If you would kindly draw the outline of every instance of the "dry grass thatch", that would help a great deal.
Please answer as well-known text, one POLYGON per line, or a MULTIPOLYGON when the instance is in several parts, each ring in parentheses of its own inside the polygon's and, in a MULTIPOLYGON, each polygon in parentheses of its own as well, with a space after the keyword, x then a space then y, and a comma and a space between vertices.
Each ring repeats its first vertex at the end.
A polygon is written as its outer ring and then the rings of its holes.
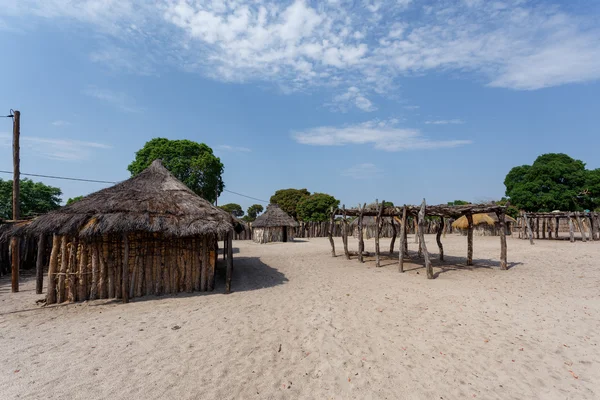
MULTIPOLYGON (((494 226, 498 221, 497 215, 493 214, 479 213, 481 214, 473 214, 473 225, 476 226, 482 224, 486 224, 492 226, 494 226)), ((468 229, 468 221, 466 216, 462 216, 453 222, 452 227, 458 229, 468 229)), ((517 222, 511 217, 505 214, 505 222, 517 222)))
POLYGON ((16 229, 13 234, 29 234, 37 236, 41 234, 53 234, 77 236, 87 238, 107 234, 115 234, 129 232, 141 232, 160 233, 167 236, 184 237, 197 235, 225 233, 233 229, 234 220, 228 213, 214 206, 194 193, 168 171, 159 160, 155 160, 148 168, 138 175, 109 188, 103 189, 67 206, 39 217, 22 229, 16 229))
POLYGON ((256 219, 252 224, 253 227, 279 227, 283 226, 292 227, 297 227, 298 223, 291 217, 281 209, 278 205, 274 204, 270 204, 267 208, 265 212, 256 219))

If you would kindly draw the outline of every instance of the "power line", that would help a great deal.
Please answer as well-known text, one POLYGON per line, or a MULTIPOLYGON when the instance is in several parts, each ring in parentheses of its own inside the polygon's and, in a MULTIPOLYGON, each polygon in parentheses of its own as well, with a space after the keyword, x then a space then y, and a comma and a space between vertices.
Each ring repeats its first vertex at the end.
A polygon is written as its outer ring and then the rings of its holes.
MULTIPOLYGON (((21 173, 21 175, 27 176, 40 177, 54 179, 74 181, 89 182, 96 183, 115 184, 119 182, 110 181, 96 180, 79 178, 65 177, 60 176, 46 175, 26 173, 21 173)), ((225 189, 223 191, 254 200, 269 204, 269 201, 264 200, 249 196, 236 192, 225 189)), ((13 172, 8 171, 0 170, 0 173, 11 174, 13 172)))

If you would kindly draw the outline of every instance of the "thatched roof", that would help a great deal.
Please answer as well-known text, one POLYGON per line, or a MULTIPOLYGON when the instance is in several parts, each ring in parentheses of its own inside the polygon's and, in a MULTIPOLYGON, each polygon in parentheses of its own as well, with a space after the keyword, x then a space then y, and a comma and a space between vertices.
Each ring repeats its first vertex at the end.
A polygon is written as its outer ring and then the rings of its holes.
POLYGON ((160 233, 170 236, 183 237, 196 235, 224 233, 232 230, 234 222, 232 216, 198 196, 169 172, 159 160, 155 160, 148 168, 139 174, 114 186, 95 192, 70 205, 36 218, 27 227, 16 234, 54 234, 87 237, 128 232, 141 232, 160 233))
POLYGON ((279 227, 284 226, 293 227, 297 227, 298 223, 291 217, 281 209, 278 205, 274 204, 270 204, 264 213, 258 217, 256 219, 252 224, 253 227, 279 227))
MULTIPOLYGON (((473 214, 473 225, 476 226, 481 224, 485 224, 493 226, 498 222, 497 214, 493 213, 488 214, 484 213, 480 213, 478 214, 473 214)), ((460 229, 468 229, 468 221, 466 216, 460 216, 452 225, 453 228, 460 229)), ((505 214, 505 222, 516 222, 515 219, 505 214)))

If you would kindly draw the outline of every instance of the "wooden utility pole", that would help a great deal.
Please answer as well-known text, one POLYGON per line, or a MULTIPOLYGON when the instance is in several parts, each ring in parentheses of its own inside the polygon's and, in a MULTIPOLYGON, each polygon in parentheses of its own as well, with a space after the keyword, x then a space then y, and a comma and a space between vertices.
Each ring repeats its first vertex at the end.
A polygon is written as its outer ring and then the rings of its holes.
MULTIPOLYGON (((20 146, 19 142, 20 134, 20 111, 13 111, 13 182, 12 205, 12 219, 16 222, 20 217, 20 159, 19 155, 20 151, 20 146)), ((20 256, 20 245, 18 237, 12 237, 11 242, 12 251, 11 258, 12 280, 12 292, 15 293, 19 291, 19 278, 20 256)))

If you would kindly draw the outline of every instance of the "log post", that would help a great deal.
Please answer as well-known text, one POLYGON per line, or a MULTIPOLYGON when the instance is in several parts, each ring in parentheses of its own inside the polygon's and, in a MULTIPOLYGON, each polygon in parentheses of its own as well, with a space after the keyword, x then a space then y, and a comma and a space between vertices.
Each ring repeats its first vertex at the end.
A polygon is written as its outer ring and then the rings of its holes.
POLYGON ((382 217, 384 200, 380 205, 376 199, 377 209, 378 213, 375 226, 376 231, 375 234, 375 243, 376 263, 376 267, 381 267, 380 260, 380 232, 382 224, 382 217))
POLYGON ((429 255, 424 238, 425 215, 425 211, 426 205, 425 199, 424 198, 418 215, 419 235, 419 242, 421 247, 425 262, 425 266, 427 274, 427 279, 432 279, 434 278, 432 265, 430 260, 429 255))
POLYGON ((99 269, 99 260, 98 247, 96 241, 90 242, 91 258, 92 275, 90 295, 90 300, 96 300, 98 297, 98 283, 100 278, 99 269))
POLYGON ((468 213, 466 216, 468 223, 467 239, 468 243, 467 264, 469 266, 473 265, 473 219, 472 214, 468 213))
POLYGON ((364 241, 363 234, 363 218, 364 208, 366 207, 366 203, 364 203, 362 207, 359 203, 358 229, 358 259, 360 263, 363 263, 364 241))
POLYGON ((87 283, 87 275, 86 271, 88 262, 88 250, 86 244, 82 243, 80 246, 78 257, 79 257, 78 276, 79 285, 78 286, 78 301, 83 301, 88 299, 88 295, 86 291, 87 283))
POLYGON ((37 256, 36 261, 36 294, 42 294, 43 290, 43 275, 44 263, 43 265, 46 243, 46 234, 41 234, 38 240, 37 256))
POLYGON ((202 292, 206 291, 207 287, 207 275, 209 260, 209 243, 207 235, 203 235, 202 240, 202 255, 200 277, 200 291, 202 292))
POLYGON ((540 220, 538 216, 536 219, 535 217, 535 221, 536 239, 540 240, 540 220))
POLYGON ((97 243, 99 263, 99 283, 98 294, 100 299, 106 299, 108 295, 107 294, 107 284, 108 272, 107 265, 108 251, 105 252, 104 245, 103 246, 104 239, 101 238, 97 243))
POLYGON ((582 240, 583 242, 587 242, 585 230, 580 217, 579 213, 575 213, 576 219, 577 224, 581 234, 582 240))
MULTIPOLYGON (((207 272, 207 291, 214 291, 215 281, 215 273, 217 257, 215 249, 209 257, 209 260, 207 272)), ((230 252, 228 255, 232 254, 231 245, 228 250, 230 252)), ((217 243, 216 238, 215 239, 215 243, 217 243)))
POLYGON ((559 217, 555 217, 555 239, 559 239, 559 231, 560 219, 559 217))
POLYGON ((406 222, 407 212, 406 205, 404 205, 402 213, 401 227, 399 249, 399 272, 402 273, 404 272, 404 250, 406 243, 406 229, 407 231, 406 222))
POLYGON ((344 253, 347 260, 350 260, 350 256, 348 248, 348 225, 346 212, 345 205, 342 206, 343 218, 343 227, 342 234, 344 249, 344 253))
POLYGON ((497 216, 499 221, 500 235, 501 250, 500 257, 500 264, 501 270, 507 270, 507 253, 506 230, 506 224, 505 220, 506 220, 504 212, 497 212, 497 216))
POLYGON ((548 238, 551 239, 553 238, 553 222, 552 218, 547 218, 548 230, 548 238))
MULTIPOLYGON (((389 254, 392 255, 394 251, 395 243, 398 231, 397 233, 397 231, 395 221, 395 216, 392 216, 391 219, 392 236, 390 245, 390 249, 389 254)), ((402 251, 401 248, 400 251, 402 251)))
POLYGON ((596 239, 596 229, 595 218, 593 213, 590 213, 589 217, 588 215, 588 219, 590 227, 591 234, 590 239, 591 241, 595 241, 596 239))
POLYGON ((547 224, 547 220, 546 218, 542 218, 542 239, 546 239, 547 224))
POLYGON ((12 292, 15 293, 19 292, 19 271, 21 262, 20 258, 20 239, 14 235, 10 240, 11 270, 11 284, 12 292))
POLYGON ((56 274, 58 266, 58 260, 60 249, 60 236, 56 235, 53 235, 52 249, 49 263, 48 278, 48 284, 46 302, 48 304, 52 304, 56 303, 57 296, 56 289, 56 274))
POLYGON ((114 298, 116 294, 115 285, 115 271, 114 254, 110 251, 111 243, 111 237, 107 235, 103 241, 103 252, 107 266, 107 273, 108 275, 107 280, 108 284, 108 288, 107 292, 108 298, 114 298))
POLYGON ((231 294, 231 285, 233 269, 232 245, 232 240, 233 232, 229 232, 228 235, 228 254, 227 258, 226 279, 226 284, 225 293, 229 294, 230 292, 231 294))
POLYGON ((331 253, 332 257, 336 257, 334 240, 333 239, 333 233, 335 225, 334 219, 335 217, 335 211, 333 206, 330 211, 330 224, 328 232, 328 236, 331 247, 332 248, 331 253))
POLYGON ((123 236, 123 262, 122 269, 121 288, 122 292, 121 296, 124 304, 129 302, 129 243, 128 234, 124 232, 123 236))
POLYGON ((436 238, 439 250, 439 259, 440 261, 444 261, 444 252, 443 245, 441 241, 441 237, 443 230, 444 232, 445 224, 445 219, 441 216, 441 221, 437 231, 436 238))
POLYGON ((569 228, 570 238, 570 242, 573 243, 575 242, 574 233, 573 221, 572 214, 569 214, 568 220, 569 222, 569 228))
POLYGON ((59 276, 58 283, 58 289, 57 302, 60 303, 64 302, 66 300, 65 291, 65 286, 66 270, 68 262, 68 250, 67 252, 68 236, 62 236, 61 241, 61 246, 60 251, 61 251, 59 276))
POLYGON ((73 238, 72 242, 69 247, 69 259, 67 271, 67 286, 68 290, 67 297, 67 301, 71 303, 76 301, 77 289, 77 259, 78 247, 78 242, 77 238, 73 238))
POLYGON ((528 218, 526 213, 524 211, 523 213, 523 218, 525 222, 526 227, 528 236, 530 241, 531 246, 532 245, 534 244, 533 237, 533 233, 529 222, 529 218, 528 218))

